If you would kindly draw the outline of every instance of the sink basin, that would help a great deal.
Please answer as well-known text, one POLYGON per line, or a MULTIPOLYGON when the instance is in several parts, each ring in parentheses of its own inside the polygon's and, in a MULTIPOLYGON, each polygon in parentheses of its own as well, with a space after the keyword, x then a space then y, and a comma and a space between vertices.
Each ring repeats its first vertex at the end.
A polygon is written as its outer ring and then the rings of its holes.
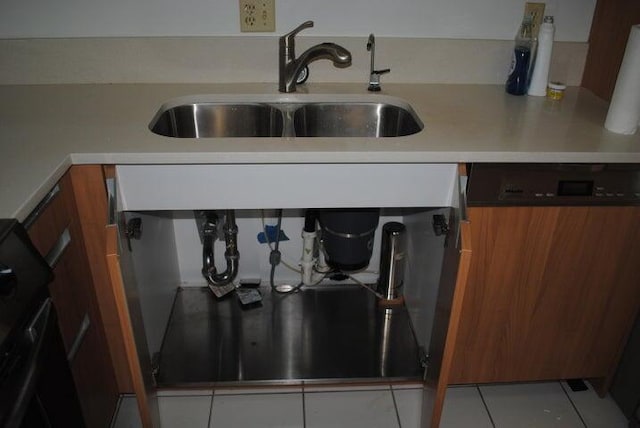
POLYGON ((303 105, 295 112, 294 119, 295 135, 299 137, 393 137, 412 135, 420 131, 423 127, 416 115, 411 110, 395 105, 383 103, 316 103, 303 105))
POLYGON ((351 138, 364 137, 376 138, 405 136, 415 134, 423 129, 423 124, 410 106, 405 102, 395 97, 358 95, 297 95, 282 97, 267 95, 243 95, 239 96, 221 95, 196 95, 177 99, 162 106, 149 125, 149 129, 156 134, 169 137, 184 138, 276 137, 296 138, 323 137, 351 138))
POLYGON ((283 132, 283 119, 280 111, 266 104, 252 103, 239 103, 235 104, 221 103, 194 103, 180 105, 166 109, 162 109, 156 114, 149 127, 153 133, 165 136, 184 138, 236 137, 280 137, 283 132))

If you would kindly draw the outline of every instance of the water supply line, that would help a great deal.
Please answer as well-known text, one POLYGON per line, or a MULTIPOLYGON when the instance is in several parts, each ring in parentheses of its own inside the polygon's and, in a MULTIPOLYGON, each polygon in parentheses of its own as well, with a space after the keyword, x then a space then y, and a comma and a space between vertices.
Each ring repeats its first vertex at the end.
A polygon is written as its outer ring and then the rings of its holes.
POLYGON ((303 285, 315 285, 324 279, 331 269, 326 263, 323 251, 319 251, 318 244, 318 234, 316 228, 316 224, 317 218, 315 210, 307 210, 305 214, 305 220, 304 227, 302 231, 303 247, 302 255, 300 261, 302 281, 303 285))
POLYGON ((201 239, 203 246, 203 261, 202 274, 210 285, 215 286, 224 286, 232 282, 237 277, 238 269, 239 253, 237 247, 237 242, 238 228, 236 224, 234 210, 225 210, 225 221, 223 229, 225 244, 225 251, 224 256, 226 263, 226 268, 224 272, 218 273, 215 265, 214 252, 214 243, 217 238, 218 220, 217 214, 213 211, 203 211, 200 213, 199 228, 201 239))
MULTIPOLYGON (((282 209, 277 209, 277 224, 276 226, 274 247, 271 251, 269 257, 269 262, 271 266, 269 280, 271 289, 278 294, 290 294, 298 291, 303 286, 302 282, 295 286, 287 284, 277 285, 275 283, 275 270, 277 265, 281 263, 281 252, 279 251, 280 235, 282 220, 282 209)), ((267 234, 265 229, 265 234, 267 234)))
MULTIPOLYGON (((271 241, 269 237, 269 231, 266 224, 265 219, 265 211, 263 208, 261 211, 261 218, 262 230, 265 236, 266 242, 272 252, 274 248, 273 244, 276 241, 271 241)), ((302 272, 299 268, 294 267, 290 260, 285 262, 285 255, 281 253, 281 258, 280 263, 284 266, 290 270, 299 274, 302 272)))
POLYGON ((305 217, 305 224, 302 232, 303 244, 303 250, 300 263, 302 278, 302 283, 306 285, 311 285, 313 282, 313 269, 317 261, 316 252, 316 240, 317 236, 316 229, 316 218, 315 213, 311 210, 307 210, 305 217))

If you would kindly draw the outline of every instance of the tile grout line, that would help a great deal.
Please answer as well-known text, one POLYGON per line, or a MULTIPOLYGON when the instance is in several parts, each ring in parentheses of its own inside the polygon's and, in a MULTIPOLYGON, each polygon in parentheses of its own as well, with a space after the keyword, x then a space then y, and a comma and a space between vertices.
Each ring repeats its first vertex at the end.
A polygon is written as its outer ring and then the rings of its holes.
POLYGON ((207 428, 209 428, 213 426, 213 403, 215 392, 215 390, 212 390, 210 405, 209 417, 208 422, 207 428))
POLYGON ((571 404, 572 407, 578 416, 584 427, 587 428, 587 425, 580 412, 568 393, 563 384, 562 381, 559 381, 561 388, 565 394, 571 404))
MULTIPOLYGON (((324 387, 320 385, 316 384, 311 384, 306 387, 310 388, 315 389, 308 392, 310 393, 321 392, 321 393, 328 392, 341 392, 374 391, 383 391, 392 386, 390 385, 382 387, 380 385, 374 386, 368 386, 362 385, 358 387, 348 387, 350 386, 342 387, 336 386, 324 387)), ((404 389, 421 389, 418 387, 416 388, 401 388, 404 389)))
POLYGON ((300 393, 302 391, 274 392, 276 391, 272 392, 262 392, 240 393, 218 393, 218 396, 257 396, 280 395, 295 395, 300 393))
POLYGON ((475 385, 475 386, 480 396, 482 402, 489 418, 493 428, 497 428, 494 420, 488 407, 484 397, 480 388, 478 384, 475 385))
POLYGON ((158 399, 159 398, 174 398, 193 397, 209 397, 213 395, 211 394, 170 394, 168 395, 162 394, 160 395, 156 395, 158 399))
POLYGON ((302 386, 302 403, 303 423, 303 428, 306 428, 306 408, 305 389, 305 384, 303 381, 302 386))
POLYGON ((399 411, 396 400, 394 391, 391 385, 389 385, 389 390, 390 390, 393 402, 397 420, 399 428, 402 428, 402 424, 400 418, 399 411))

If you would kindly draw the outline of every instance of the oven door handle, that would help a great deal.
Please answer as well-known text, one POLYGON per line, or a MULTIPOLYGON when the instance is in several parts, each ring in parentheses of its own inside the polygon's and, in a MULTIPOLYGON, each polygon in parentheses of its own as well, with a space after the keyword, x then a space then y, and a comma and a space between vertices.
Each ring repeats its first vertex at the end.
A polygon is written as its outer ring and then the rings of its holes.
POLYGON ((15 400, 4 423, 4 428, 16 428, 20 427, 30 402, 35 393, 38 382, 44 362, 47 356, 46 348, 51 341, 53 333, 57 327, 56 322, 56 317, 51 300, 48 297, 41 306, 29 325, 24 332, 24 338, 26 345, 31 348, 28 354, 25 365, 21 372, 18 380, 16 389, 15 400))

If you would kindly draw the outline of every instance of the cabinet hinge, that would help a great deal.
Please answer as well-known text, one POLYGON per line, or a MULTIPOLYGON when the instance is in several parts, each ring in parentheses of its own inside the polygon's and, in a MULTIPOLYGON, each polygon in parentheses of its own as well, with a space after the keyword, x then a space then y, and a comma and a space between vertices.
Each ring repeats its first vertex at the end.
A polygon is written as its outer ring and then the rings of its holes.
POLYGON ((423 346, 419 346, 418 350, 418 354, 419 362, 420 364, 423 369, 427 369, 429 364, 429 356, 428 354, 423 346))
POLYGON ((157 377, 159 372, 160 358, 160 352, 156 352, 152 355, 151 360, 151 373, 154 387, 157 386, 157 377))
POLYGON ((446 217, 442 214, 434 214, 433 217, 433 226, 434 232, 436 236, 446 235, 449 230, 449 226, 447 222, 446 217))

